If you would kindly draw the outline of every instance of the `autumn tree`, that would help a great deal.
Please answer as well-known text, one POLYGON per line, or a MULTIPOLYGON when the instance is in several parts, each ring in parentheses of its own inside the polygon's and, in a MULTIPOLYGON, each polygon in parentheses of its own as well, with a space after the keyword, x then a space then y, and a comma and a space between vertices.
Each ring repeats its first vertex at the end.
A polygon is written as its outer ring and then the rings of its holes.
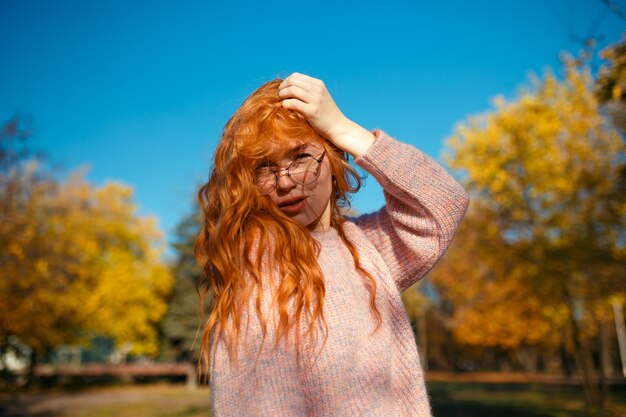
POLYGON ((404 291, 401 296, 406 312, 417 338, 418 349, 423 370, 428 370, 428 345, 427 312, 430 306, 430 302, 424 291, 424 281, 422 280, 404 291))
POLYGON ((595 383, 597 375, 592 355, 592 338, 597 337, 599 324, 609 317, 612 299, 626 297, 626 249, 625 245, 626 203, 624 194, 619 191, 620 173, 624 168, 625 146, 618 133, 601 115, 589 72, 567 61, 562 81, 549 72, 511 102, 499 97, 494 100, 494 110, 459 125, 447 144, 446 161, 463 177, 463 181, 472 198, 472 206, 444 265, 434 271, 433 277, 443 296, 453 301, 455 308, 452 320, 457 340, 469 344, 515 346, 563 339, 573 357, 584 383, 586 397, 590 403, 601 403, 601 395, 595 383))
POLYGON ((202 218, 199 206, 195 205, 192 213, 185 217, 178 225, 175 232, 175 241, 173 246, 177 256, 172 266, 172 273, 175 277, 175 281, 171 296, 168 301, 168 310, 162 322, 162 332, 161 357, 165 359, 186 360, 193 360, 197 355, 197 351, 194 352, 194 344, 200 324, 199 296, 196 290, 196 282, 201 273, 201 269, 194 256, 194 245, 202 223, 202 218))
POLYGON ((604 105, 607 112, 613 119, 615 123, 622 131, 626 133, 626 34, 624 34, 621 41, 604 49, 599 55, 607 62, 601 69, 597 78, 595 90, 596 96, 600 104, 604 105))
MULTIPOLYGON (((79 343, 86 344, 96 335, 113 337, 118 345, 131 346, 130 353, 154 355, 158 352, 157 324, 165 312, 165 300, 171 288, 172 277, 160 258, 163 247, 162 237, 153 218, 137 216, 131 188, 114 182, 96 188, 86 181, 80 171, 73 172, 63 183, 41 173, 41 165, 30 159, 6 163, 0 176, 0 340, 13 335, 34 350, 30 364, 34 365, 37 354, 45 353, 55 346, 79 343)), ((4 137, 1 145, 3 150, 7 149, 8 138, 4 137)))
POLYGON ((512 246, 505 239, 492 214, 477 201, 474 201, 443 261, 431 274, 432 281, 437 289, 439 297, 438 312, 445 317, 443 324, 461 346, 453 365, 462 369, 465 361, 480 360, 483 368, 519 365, 528 371, 536 369, 539 359, 536 355, 539 347, 555 348, 560 339, 554 329, 559 327, 562 317, 548 309, 544 311, 540 296, 534 293, 532 288, 525 285, 525 276, 512 246), (482 352, 483 356, 488 353, 499 358, 498 364, 475 356, 482 352))

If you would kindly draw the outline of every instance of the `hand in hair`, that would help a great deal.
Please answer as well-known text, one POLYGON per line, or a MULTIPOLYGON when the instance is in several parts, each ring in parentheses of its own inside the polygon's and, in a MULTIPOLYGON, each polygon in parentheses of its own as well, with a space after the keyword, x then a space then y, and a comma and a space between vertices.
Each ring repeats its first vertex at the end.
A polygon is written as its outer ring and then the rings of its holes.
POLYGON ((344 116, 329 93, 323 81, 300 73, 293 73, 279 85, 279 95, 282 100, 282 107, 295 110, 303 114, 318 133, 355 158, 363 155, 376 138, 371 132, 344 116))

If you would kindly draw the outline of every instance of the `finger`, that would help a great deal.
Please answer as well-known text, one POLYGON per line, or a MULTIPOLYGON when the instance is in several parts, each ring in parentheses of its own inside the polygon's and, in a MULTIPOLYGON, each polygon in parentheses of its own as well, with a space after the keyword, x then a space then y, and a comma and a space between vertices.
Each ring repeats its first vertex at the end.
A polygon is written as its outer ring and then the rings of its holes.
POLYGON ((291 75, 290 77, 284 80, 279 86, 279 90, 293 86, 301 88, 303 90, 308 91, 312 88, 312 84, 306 81, 301 79, 295 78, 291 75))
POLYGON ((323 86, 314 85, 304 82, 306 83, 299 83, 296 85, 288 85, 279 89, 279 96, 285 98, 299 98, 307 103, 312 104, 316 103, 320 104, 328 94, 327 90, 325 90, 323 86))
POLYGON ((282 101, 281 103, 284 108, 296 110, 306 116, 309 114, 310 110, 310 106, 307 104, 297 99, 290 98, 282 101))
POLYGON ((298 86, 308 91, 316 87, 323 87, 323 83, 322 81, 306 75, 299 73, 293 73, 284 80, 279 86, 279 88, 286 87, 292 85, 298 86))
POLYGON ((292 98, 296 98, 306 103, 310 103, 312 98, 310 93, 306 90, 299 86, 292 85, 284 88, 279 89, 278 95, 281 99, 292 98))
POLYGON ((296 79, 298 79, 311 84, 318 85, 323 85, 323 81, 321 80, 302 73, 295 72, 291 75, 296 79))

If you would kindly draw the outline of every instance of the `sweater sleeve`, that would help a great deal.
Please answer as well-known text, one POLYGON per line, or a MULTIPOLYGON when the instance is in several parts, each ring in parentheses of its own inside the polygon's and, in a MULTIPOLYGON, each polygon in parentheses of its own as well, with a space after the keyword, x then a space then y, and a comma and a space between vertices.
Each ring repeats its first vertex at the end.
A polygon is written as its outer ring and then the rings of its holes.
POLYGON ((420 279, 433 268, 445 252, 457 230, 469 204, 469 196, 458 182, 430 157, 415 147, 395 140, 379 129, 372 130, 376 139, 364 155, 355 159, 355 163, 365 169, 377 180, 384 190, 385 206, 377 212, 359 217, 353 221, 378 251, 389 268, 398 288, 401 293, 420 279))

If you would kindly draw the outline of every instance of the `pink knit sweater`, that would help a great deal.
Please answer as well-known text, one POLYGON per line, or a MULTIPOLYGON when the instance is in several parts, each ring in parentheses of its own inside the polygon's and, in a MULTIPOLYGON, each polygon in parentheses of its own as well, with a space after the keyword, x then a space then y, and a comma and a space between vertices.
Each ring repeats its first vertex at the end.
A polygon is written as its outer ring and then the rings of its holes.
MULTIPOLYGON (((269 325, 265 343, 257 360, 262 333, 253 308, 239 348, 239 367, 235 368, 230 364, 224 343, 218 343, 212 362, 210 377, 213 415, 217 417, 268 416, 309 416, 313 417, 366 416, 388 417, 431 416, 430 407, 415 340, 400 294, 432 269, 448 247, 467 209, 468 197, 462 187, 433 160, 414 147, 397 141, 380 130, 373 130, 376 141, 356 163, 374 176, 384 189, 386 206, 375 213, 351 219, 344 224, 345 235, 358 249, 362 266, 375 277, 377 285, 377 306, 384 322, 377 333, 372 334, 376 324, 369 307, 370 296, 363 277, 355 270, 352 256, 335 229, 311 234, 322 244, 318 262, 324 274, 326 290, 324 312, 329 331, 326 345, 320 354, 321 340, 314 355, 303 351, 301 363, 296 360, 295 350, 282 343, 274 350, 273 343, 275 332, 269 325)), ((274 317, 268 311, 270 296, 263 303, 265 316, 274 317)))

